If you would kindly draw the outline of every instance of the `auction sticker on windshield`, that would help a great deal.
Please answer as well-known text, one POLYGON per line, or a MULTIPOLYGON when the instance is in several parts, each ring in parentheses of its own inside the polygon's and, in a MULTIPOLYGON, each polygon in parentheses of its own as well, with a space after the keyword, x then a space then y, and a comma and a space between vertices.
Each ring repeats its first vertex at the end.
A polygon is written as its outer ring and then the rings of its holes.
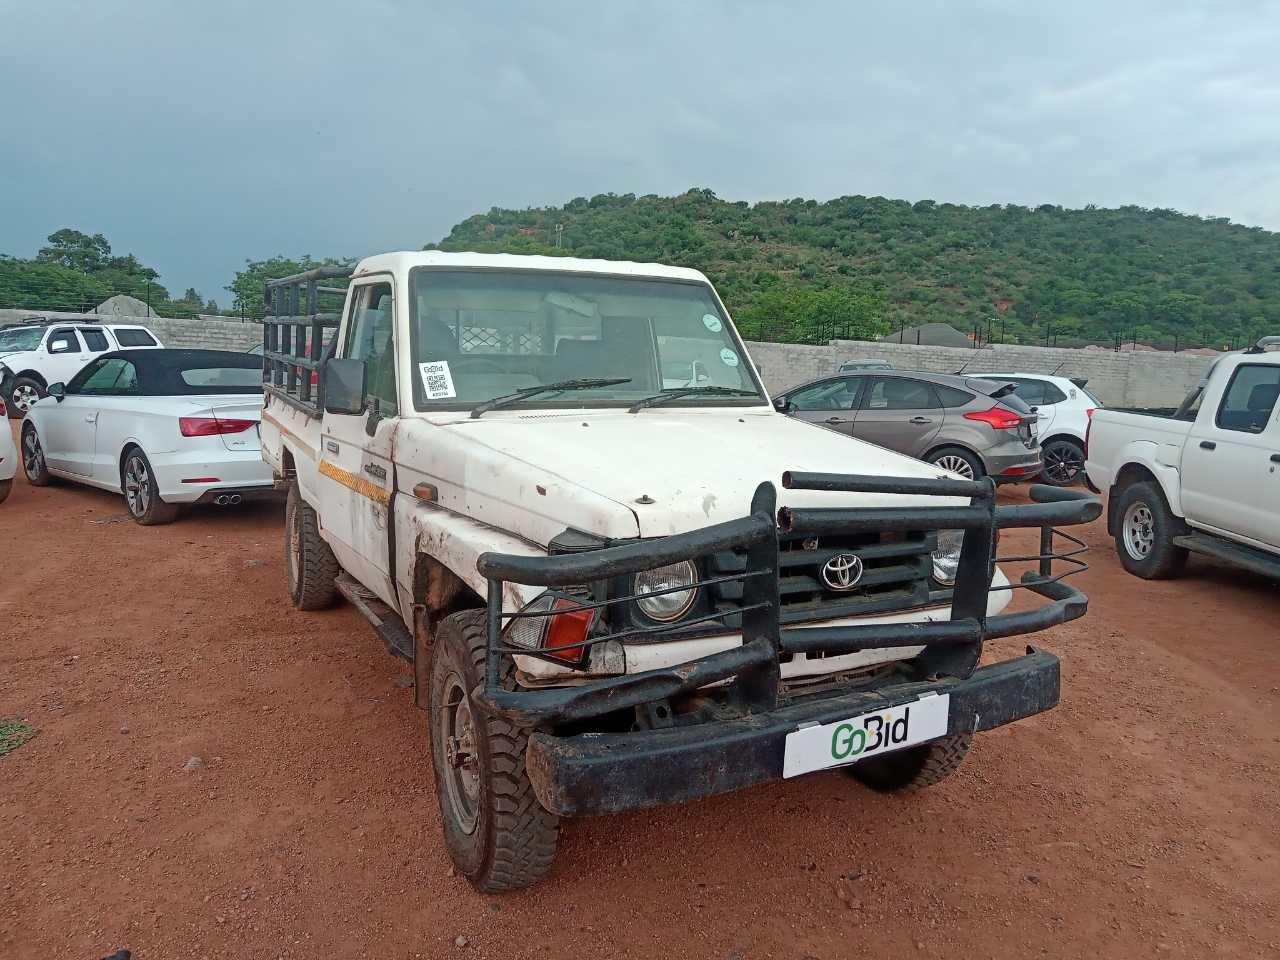
POLYGON ((949 695, 929 695, 916 700, 841 721, 802 728, 787 735, 784 750, 783 778, 788 778, 823 769, 847 765, 865 758, 908 747, 944 736, 948 733, 949 695))
POLYGON ((455 397, 456 393, 448 361, 419 362, 420 375, 427 400, 451 398, 455 397))

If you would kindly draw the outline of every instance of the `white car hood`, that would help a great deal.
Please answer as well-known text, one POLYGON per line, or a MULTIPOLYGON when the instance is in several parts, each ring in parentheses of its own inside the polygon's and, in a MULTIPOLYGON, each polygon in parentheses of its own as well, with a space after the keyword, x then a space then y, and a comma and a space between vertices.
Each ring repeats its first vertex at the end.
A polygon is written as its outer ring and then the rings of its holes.
MULTIPOLYGON (((435 422, 456 437, 461 451, 476 445, 489 449, 474 451, 491 469, 467 472, 472 485, 491 473, 495 483, 529 492, 534 487, 547 499, 536 506, 603 500, 625 508, 636 519, 634 536, 651 537, 686 531, 747 515, 755 488, 767 480, 777 487, 779 505, 808 506, 942 505, 954 499, 782 490, 781 475, 786 470, 934 478, 948 476, 943 470, 905 456, 771 411, 721 407, 708 410, 578 411, 492 412, 478 419, 442 418, 435 422)), ((560 529, 571 526, 605 536, 620 536, 623 516, 612 506, 607 529, 591 529, 583 522, 594 513, 575 509, 556 519, 560 529)), ((517 532, 545 545, 546 537, 522 530, 517 532)))

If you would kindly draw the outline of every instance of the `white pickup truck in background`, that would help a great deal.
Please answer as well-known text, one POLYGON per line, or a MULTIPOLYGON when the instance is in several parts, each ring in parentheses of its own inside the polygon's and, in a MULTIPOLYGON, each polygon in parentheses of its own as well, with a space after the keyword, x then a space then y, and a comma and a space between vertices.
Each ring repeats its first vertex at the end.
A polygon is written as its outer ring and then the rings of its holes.
POLYGON ((1091 488, 1109 493, 1108 522, 1121 562, 1129 572, 1147 579, 1172 578, 1182 572, 1189 552, 1196 552, 1272 576, 1280 576, 1280 424, 1276 416, 1280 385, 1280 353, 1266 351, 1268 346, 1280 345, 1280 337, 1269 337, 1247 352, 1222 356, 1214 362, 1202 382, 1170 417, 1099 408, 1092 417, 1087 444, 1086 469, 1091 488))

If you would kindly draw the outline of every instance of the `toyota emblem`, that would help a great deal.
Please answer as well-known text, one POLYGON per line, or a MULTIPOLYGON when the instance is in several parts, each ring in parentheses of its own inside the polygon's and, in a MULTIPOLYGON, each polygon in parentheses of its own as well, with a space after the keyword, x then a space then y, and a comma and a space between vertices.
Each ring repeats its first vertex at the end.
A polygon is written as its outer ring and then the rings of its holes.
POLYGON ((864 568, 863 561, 857 555, 841 553, 832 557, 821 567, 821 577, 826 586, 832 591, 845 591, 854 588, 862 578, 864 568))

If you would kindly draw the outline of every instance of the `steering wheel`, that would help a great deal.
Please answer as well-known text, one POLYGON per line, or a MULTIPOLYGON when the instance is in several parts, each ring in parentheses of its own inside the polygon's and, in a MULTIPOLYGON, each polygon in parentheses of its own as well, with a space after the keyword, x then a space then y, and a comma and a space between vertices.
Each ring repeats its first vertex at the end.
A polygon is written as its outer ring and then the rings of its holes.
POLYGON ((455 370, 462 371, 503 374, 507 372, 501 365, 494 361, 481 358, 462 358, 453 361, 452 365, 455 370))

